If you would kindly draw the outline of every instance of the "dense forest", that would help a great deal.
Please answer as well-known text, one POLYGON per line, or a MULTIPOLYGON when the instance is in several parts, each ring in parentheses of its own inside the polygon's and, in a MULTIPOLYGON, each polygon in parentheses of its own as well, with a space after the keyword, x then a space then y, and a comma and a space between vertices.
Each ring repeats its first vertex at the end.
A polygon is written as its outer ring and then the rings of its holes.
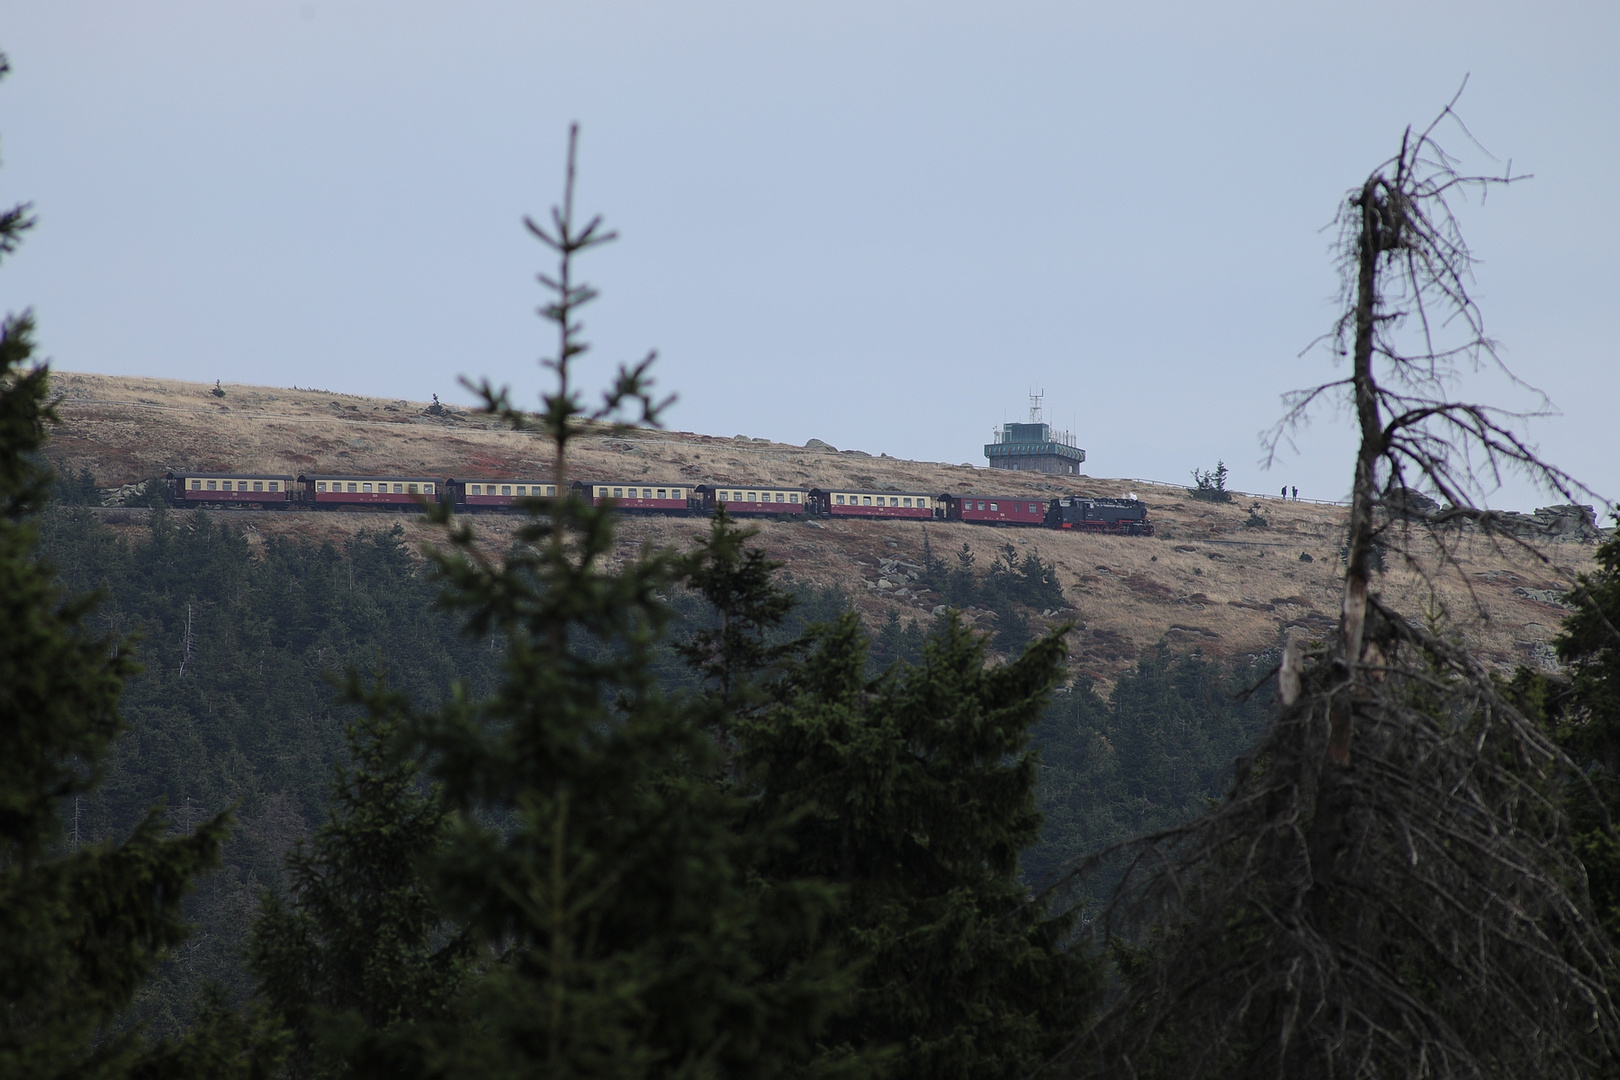
MULTIPOLYGON (((1345 545, 1344 608, 1333 636, 1290 639, 1243 671, 1159 647, 1108 690, 1069 680, 1068 626, 1036 634, 1027 615, 1060 599, 1062 585, 1037 556, 924 561, 935 589, 1003 613, 990 639, 956 617, 867 631, 838 594, 800 589, 721 511, 692 548, 619 550, 612 511, 572 498, 533 501, 512 542, 493 552, 449 507, 425 508, 441 540, 418 555, 392 530, 361 532, 341 545, 295 542, 157 508, 144 533, 115 536, 90 511, 95 478, 50 475, 51 373, 35 360, 32 314, 9 315, 0 331, 0 1077, 597 1077, 1020 1080, 1030 1077, 1604 1077, 1619 1072, 1619 809, 1620 538, 1570 590, 1558 674, 1485 672, 1437 611, 1422 619, 1383 606, 1376 553, 1409 554, 1462 516, 1490 533, 1463 460, 1520 468, 1567 495, 1574 483, 1514 437, 1496 411, 1438 396, 1452 358, 1492 356, 1466 288, 1469 259, 1444 198, 1461 183, 1430 130, 1408 136, 1340 209, 1346 311, 1330 339, 1351 375, 1297 397, 1299 411, 1332 391, 1346 395, 1362 426, 1345 545), (1449 311, 1461 342, 1402 338, 1392 297, 1449 311), (1403 494, 1410 479, 1447 497, 1446 513, 1415 521, 1403 494)), ((560 491, 581 421, 658 424, 647 361, 617 370, 597 406, 580 394, 580 256, 614 237, 573 210, 573 138, 562 203, 529 230, 558 260, 544 285, 555 385, 533 412, 482 386, 486 410, 548 439, 560 491)), ((33 218, 24 205, 0 214, 0 255, 10 256, 33 218)))
MULTIPOLYGON (((116 637, 132 636, 140 672, 125 680, 120 709, 128 728, 107 757, 103 782, 75 800, 68 843, 74 847, 125 836, 160 801, 181 830, 230 807, 236 823, 224 847, 222 866, 200 881, 185 910, 198 929, 141 993, 138 1012, 158 1031, 179 1031, 206 985, 219 984, 239 1003, 255 986, 246 964, 247 935, 264 893, 284 894, 288 884, 286 855, 328 819, 334 766, 349 760, 344 728, 361 713, 342 693, 347 674, 378 675, 425 707, 436 705, 456 679, 474 696, 486 696, 497 683, 501 659, 494 637, 479 641, 437 603, 441 585, 430 567, 400 542, 400 530, 362 531, 341 547, 272 537, 250 541, 247 532, 198 510, 174 516, 159 509, 143 536, 122 541, 84 506, 95 486, 81 479, 57 485, 57 504, 41 517, 39 554, 69 593, 100 595, 86 628, 116 637)), ((1230 672, 1198 655, 1160 651, 1140 662, 1104 699, 1085 683, 1058 688, 1030 733, 1040 752, 1038 795, 1045 822, 1039 840, 1021 854, 1025 882, 1043 883, 1098 846, 1182 820, 1224 792, 1233 759, 1251 744, 1267 714, 1268 696, 1237 697, 1250 672, 1230 672)), ((653 665, 665 693, 690 691, 698 681, 675 651, 713 623, 699 597, 687 589, 671 596, 672 624, 653 665)), ((893 620, 866 644, 865 678, 880 682, 920 662, 932 629, 893 620)), ((797 589, 782 580, 794 606, 765 640, 777 648, 848 609, 843 596, 797 589)))

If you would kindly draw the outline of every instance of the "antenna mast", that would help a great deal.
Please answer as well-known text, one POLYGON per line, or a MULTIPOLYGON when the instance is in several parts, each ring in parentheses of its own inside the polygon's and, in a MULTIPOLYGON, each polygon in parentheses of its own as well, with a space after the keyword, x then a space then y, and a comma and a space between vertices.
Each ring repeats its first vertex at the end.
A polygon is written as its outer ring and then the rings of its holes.
POLYGON ((1042 400, 1044 396, 1044 388, 1038 392, 1031 390, 1029 394, 1030 405, 1028 423, 1035 424, 1043 422, 1042 411, 1042 400))

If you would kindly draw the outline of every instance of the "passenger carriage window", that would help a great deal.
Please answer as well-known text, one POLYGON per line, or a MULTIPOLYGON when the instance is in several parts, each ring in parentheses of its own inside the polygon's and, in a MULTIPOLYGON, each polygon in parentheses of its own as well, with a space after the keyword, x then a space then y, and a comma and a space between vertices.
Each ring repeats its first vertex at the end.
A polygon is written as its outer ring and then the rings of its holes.
POLYGON ((190 490, 201 490, 202 486, 202 481, 197 479, 192 479, 190 482, 190 490))
POLYGON ((207 483, 207 490, 216 490, 216 481, 210 480, 207 483))
POLYGON ((615 498, 622 498, 622 488, 613 488, 613 494, 615 498))
POLYGON ((268 490, 272 492, 276 492, 280 491, 279 481, 268 481, 268 490))
POLYGON ((675 489, 672 493, 672 498, 679 500, 683 498, 683 489, 675 489))
POLYGON ((998 511, 998 504, 995 502, 991 502, 988 508, 992 511, 998 511))
POLYGON ((357 491, 357 484, 354 482, 349 482, 347 485, 347 491, 352 493, 357 491))
POLYGON ((365 482, 361 484, 362 492, 367 493, 371 493, 373 489, 373 485, 369 482, 365 482))
POLYGON ((264 485, 263 481, 253 481, 253 491, 264 491, 264 485))
POLYGON ((510 485, 501 485, 501 495, 511 495, 512 493, 510 485))
POLYGON ((547 485, 545 489, 545 495, 554 497, 556 493, 555 490, 555 486, 551 485, 547 485))
POLYGON ((758 502, 757 496, 755 492, 748 492, 746 501, 753 502, 758 502))
POLYGON ((481 493, 481 485, 473 484, 475 485, 470 485, 469 493, 476 495, 481 493))
POLYGON ((834 497, 835 504, 843 504, 845 501, 845 497, 841 494, 834 497))
POLYGON ((1029 513, 1034 514, 1039 513, 1037 504, 1031 503, 1029 506, 1029 513))
POLYGON ((795 504, 799 502, 799 494, 795 492, 793 493, 789 493, 789 497, 788 501, 795 504))
POLYGON ((668 498, 667 489, 657 489, 657 499, 663 500, 668 498))
POLYGON ((431 483, 423 484, 423 494, 433 495, 435 491, 435 484, 431 483))
POLYGON ((863 505, 872 505, 872 496, 863 496, 863 505))
POLYGON ((325 492, 328 490, 326 481, 318 481, 316 487, 318 492, 325 492))

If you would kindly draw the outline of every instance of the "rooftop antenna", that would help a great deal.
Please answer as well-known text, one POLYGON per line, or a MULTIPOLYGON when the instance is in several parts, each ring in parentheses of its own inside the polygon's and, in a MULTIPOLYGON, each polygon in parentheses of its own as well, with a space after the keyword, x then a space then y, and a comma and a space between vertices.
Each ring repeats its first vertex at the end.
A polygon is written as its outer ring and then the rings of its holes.
POLYGON ((1029 418, 1028 422, 1032 424, 1042 423, 1042 400, 1044 396, 1044 387, 1040 392, 1030 391, 1029 396, 1030 403, 1029 418))

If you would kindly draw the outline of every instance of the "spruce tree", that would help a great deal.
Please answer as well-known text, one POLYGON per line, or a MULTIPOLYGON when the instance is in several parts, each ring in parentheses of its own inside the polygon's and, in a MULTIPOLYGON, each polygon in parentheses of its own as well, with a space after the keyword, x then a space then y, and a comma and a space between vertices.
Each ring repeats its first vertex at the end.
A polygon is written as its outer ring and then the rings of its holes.
POLYGON ((744 726, 739 737, 754 786, 756 814, 791 821, 789 845, 761 869, 766 879, 816 878, 842 887, 846 904, 825 931, 846 956, 862 963, 858 992, 823 1037, 824 1062, 847 1055, 880 1056, 888 1076, 936 1080, 1024 1077, 1048 1060, 1094 1000, 1097 984, 1086 952, 1072 946, 1073 912, 1054 912, 1019 880, 1018 854, 1037 840, 1041 818, 1036 805, 1036 758, 1028 739, 1060 671, 1065 652, 1060 633, 1043 637, 1007 665, 987 666, 984 643, 952 616, 927 641, 918 666, 897 665, 873 681, 865 677, 868 641, 853 613, 813 632, 804 659, 785 675, 778 708, 744 726))
MULTIPOLYGON (((78 846, 65 837, 61 811, 96 785, 104 758, 121 730, 118 703, 123 681, 138 670, 124 640, 94 636, 84 626, 94 600, 63 595, 50 568, 36 557, 37 523, 52 481, 39 456, 53 421, 46 366, 32 363, 34 319, 26 312, 0 323, 0 1077, 232 1076, 261 1074, 273 1057, 252 1023, 216 1003, 205 1010, 197 1028, 181 1042, 151 1045, 137 1029, 119 1026, 121 1015, 152 970, 188 935, 181 904, 196 877, 217 863, 229 820, 223 813, 188 835, 172 836, 160 810, 148 813, 123 842, 78 846)), ((0 212, 0 256, 11 254, 32 222, 27 205, 0 212)), ((0 55, 0 76, 9 67, 0 55)))
POLYGON ((1566 687, 1522 671, 1516 681, 1519 689, 1528 690, 1543 714, 1550 712, 1560 722, 1562 740, 1576 761, 1587 768, 1586 783, 1570 784, 1570 813, 1576 828, 1575 845, 1586 873, 1594 908, 1611 941, 1620 946, 1620 811, 1620 538, 1611 537, 1595 551, 1596 571, 1581 575, 1567 597, 1574 607, 1554 643, 1559 659, 1568 666, 1571 678, 1566 687))
POLYGON ((369 711, 348 728, 350 765, 338 767, 330 804, 331 819, 287 858, 290 885, 286 899, 267 892, 249 944, 249 962, 264 996, 293 1037, 286 1064, 288 1080, 348 1074, 345 1046, 386 1034, 392 1026, 446 1017, 465 976, 468 950, 444 923, 425 876, 425 862, 442 849, 448 826, 447 808, 436 792, 423 790, 415 763, 394 754, 401 697, 379 684, 365 691, 351 683, 349 697, 365 701, 369 711))
POLYGON ((362 1065, 377 1072, 413 1060, 431 1075, 590 1077, 768 1077, 798 1073, 842 987, 831 965, 801 947, 819 911, 816 893, 754 889, 748 871, 754 842, 735 830, 742 799, 713 780, 720 771, 713 703, 670 694, 658 685, 654 665, 671 617, 664 597, 678 579, 682 559, 662 550, 625 557, 616 546, 612 510, 569 491, 569 445, 587 424, 612 422, 633 406, 639 422, 656 422, 645 362, 620 371, 600 408, 587 411, 573 380, 580 353, 578 310, 595 292, 574 279, 576 257, 612 238, 595 218, 581 226, 573 213, 574 148, 571 138, 564 198, 547 223, 530 229, 559 256, 545 316, 557 326, 556 381, 537 420, 485 385, 486 406, 523 430, 537 425, 553 446, 557 499, 532 501, 514 547, 499 557, 484 552, 470 528, 437 511, 450 528, 451 549, 433 555, 447 582, 446 605, 464 614, 474 635, 496 634, 507 649, 494 695, 478 701, 461 688, 442 709, 408 716, 408 731, 458 818, 438 874, 451 911, 487 963, 451 1021, 416 1024, 407 1042, 378 1040, 362 1065))

